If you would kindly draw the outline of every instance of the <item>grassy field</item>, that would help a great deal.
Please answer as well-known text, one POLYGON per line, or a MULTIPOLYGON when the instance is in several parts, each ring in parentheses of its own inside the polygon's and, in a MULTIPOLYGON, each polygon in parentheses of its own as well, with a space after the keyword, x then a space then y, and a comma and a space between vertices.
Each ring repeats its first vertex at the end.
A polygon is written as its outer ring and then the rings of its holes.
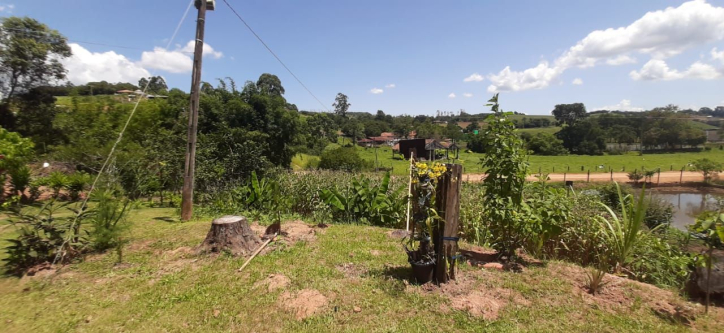
MULTIPOLYGON (((657 304, 685 304, 678 296, 651 286, 615 278, 602 294, 594 297, 583 291, 584 270, 580 267, 555 261, 525 268, 521 273, 482 269, 462 265, 458 275, 458 282, 443 288, 407 284, 409 268, 399 240, 388 237, 388 229, 351 225, 333 225, 325 229, 314 229, 315 236, 305 241, 290 244, 283 238, 271 244, 273 251, 258 257, 240 274, 235 271, 245 260, 225 255, 217 256, 197 255, 192 249, 203 241, 209 226, 209 217, 185 223, 174 222, 175 210, 158 208, 133 211, 131 243, 126 247, 124 264, 116 265, 114 253, 89 256, 84 262, 67 266, 56 275, 45 278, 0 277, 0 320, 3 332, 108 332, 127 331, 150 332, 214 332, 229 331, 252 332, 506 332, 522 331, 543 332, 686 332, 693 329, 673 322, 660 312, 657 304)), ((719 330, 724 311, 715 307, 708 316, 699 313, 692 326, 696 331, 713 332, 719 330)), ((7 238, 9 229, 1 228, 0 237, 7 238)), ((702 305, 688 305, 701 312, 702 305)))
MULTIPOLYGON (((683 167, 689 170, 688 164, 697 159, 708 158, 724 164, 724 151, 714 148, 709 151, 688 153, 646 154, 640 157, 636 152, 623 155, 609 155, 597 156, 579 155, 557 156, 547 156, 529 155, 530 170, 531 174, 540 171, 546 173, 558 173, 567 172, 571 173, 604 172, 609 172, 609 166, 614 172, 627 171, 644 168, 648 170, 654 170, 659 168, 663 171, 679 170, 683 167)), ((377 149, 377 157, 381 168, 393 168, 393 173, 399 175, 406 175, 409 162, 401 159, 399 154, 396 159, 392 159, 392 152, 390 147, 382 147, 377 149)), ((479 166, 480 159, 484 154, 460 152, 459 159, 455 162, 463 165, 465 173, 483 173, 479 166)), ((359 154, 368 161, 375 162, 375 149, 369 148, 357 147, 359 154)), ((297 161, 302 161, 310 157, 297 157, 297 161)))

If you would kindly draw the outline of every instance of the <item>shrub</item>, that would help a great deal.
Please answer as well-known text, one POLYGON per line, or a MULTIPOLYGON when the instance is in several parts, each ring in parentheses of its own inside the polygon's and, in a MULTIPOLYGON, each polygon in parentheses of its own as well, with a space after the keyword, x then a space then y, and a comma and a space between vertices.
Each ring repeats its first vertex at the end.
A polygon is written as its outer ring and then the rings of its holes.
POLYGON ((319 168, 324 169, 345 171, 350 172, 355 171, 359 171, 367 167, 368 163, 361 158, 354 147, 347 148, 345 147, 335 148, 337 149, 326 150, 321 156, 319 164, 319 168))
POLYGON ((390 174, 388 171, 379 184, 373 183, 370 179, 365 177, 361 179, 353 178, 351 185, 341 188, 324 189, 320 190, 319 197, 332 209, 334 219, 350 222, 369 223, 373 225, 390 227, 399 225, 406 201, 401 198, 401 191, 404 187, 400 187, 395 191, 390 191, 390 174))
POLYGON ((116 248, 119 252, 119 258, 121 253, 120 249, 124 243, 123 237, 123 233, 127 230, 128 226, 126 218, 127 214, 130 209, 130 201, 114 197, 111 192, 107 191, 98 193, 96 198, 98 201, 97 207, 93 209, 91 219, 92 229, 88 234, 92 247, 97 251, 104 251, 109 249, 116 248))
POLYGON ((89 174, 82 172, 77 172, 67 177, 67 184, 66 186, 69 192, 70 199, 74 201, 78 200, 81 192, 85 190, 87 186, 91 184, 91 177, 89 174))
MULTIPOLYGON (((6 240, 11 244, 4 249, 7 256, 4 260, 6 271, 11 274, 20 275, 29 268, 36 265, 53 262, 65 243, 62 257, 64 262, 68 262, 83 251, 87 244, 87 240, 70 229, 75 216, 57 217, 54 214, 56 210, 65 206, 56 207, 51 204, 45 204, 37 214, 28 214, 23 212, 18 208, 9 212, 10 223, 16 227, 17 238, 6 240), (71 239, 66 243, 66 239, 71 239)), ((82 213, 78 217, 80 223, 88 214, 82 213)))
POLYGON ((704 179, 706 183, 710 183, 714 177, 718 172, 722 172, 723 168, 722 164, 718 162, 710 160, 707 158, 702 158, 704 159, 699 159, 692 162, 694 170, 702 172, 704 179))
POLYGON ((664 287, 670 287, 682 289, 688 280, 691 272, 690 268, 694 263, 694 259, 690 254, 676 246, 669 244, 655 234, 649 233, 641 233, 639 240, 632 252, 632 258, 627 269, 634 279, 664 287))
POLYGON ((56 171, 50 174, 47 178, 46 183, 49 188, 52 189, 54 198, 58 198, 61 190, 67 187, 68 183, 68 177, 64 174, 60 172, 56 171))
POLYGON ((30 169, 27 166, 23 165, 18 167, 14 168, 9 171, 11 185, 13 190, 16 194, 20 194, 22 197, 26 197, 24 193, 26 189, 30 183, 31 173, 30 169))

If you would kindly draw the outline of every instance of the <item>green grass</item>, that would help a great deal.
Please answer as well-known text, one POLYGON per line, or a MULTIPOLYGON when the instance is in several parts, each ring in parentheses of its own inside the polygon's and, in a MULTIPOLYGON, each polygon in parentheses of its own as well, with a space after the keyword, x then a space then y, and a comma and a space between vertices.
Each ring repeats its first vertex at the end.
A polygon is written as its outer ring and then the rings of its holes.
MULTIPOLYGON (((456 332, 569 331, 608 332, 686 332, 688 328, 659 317, 651 310, 635 302, 631 305, 618 305, 611 309, 588 303, 587 298, 571 292, 576 288, 571 280, 557 272, 559 268, 581 270, 569 264, 552 262, 547 267, 529 267, 522 273, 483 271, 463 265, 460 275, 470 277, 469 291, 502 288, 518 293, 526 300, 527 304, 511 303, 501 309, 498 320, 486 320, 452 308, 449 298, 404 283, 409 267, 398 240, 388 237, 386 229, 352 225, 333 225, 317 236, 315 241, 277 248, 273 252, 257 257, 241 274, 235 271, 245 260, 224 255, 212 257, 175 250, 200 244, 208 231, 210 217, 183 223, 164 221, 175 216, 175 210, 157 208, 134 211, 132 217, 131 242, 125 252, 125 266, 114 266, 115 255, 111 253, 88 257, 86 261, 70 265, 52 279, 19 279, 11 277, 0 278, 0 320, 3 332, 56 332, 77 331, 100 332, 125 331, 156 332, 164 331, 189 332, 253 331, 258 332, 420 332, 435 331, 456 332), (315 288, 330 302, 319 314, 300 321, 280 303, 281 290, 268 292, 263 286, 255 285, 272 274, 282 274, 290 279, 289 292, 315 288), (336 267, 350 263, 361 271, 358 277, 347 277, 336 267)), ((713 315, 697 318, 696 329, 702 331, 716 331, 721 312, 716 308, 713 315)), ((9 231, 2 229, 0 234, 4 239, 9 231)), ((626 291, 637 295, 636 288, 626 291)))
POLYGON ((538 133, 547 133, 554 134, 560 131, 561 127, 556 126, 552 126, 550 127, 534 128, 530 128, 518 129, 518 131, 522 133, 526 133, 526 132, 531 134, 534 135, 538 133))
MULTIPOLYGON (((615 172, 632 171, 643 167, 648 170, 654 170, 659 168, 663 171, 669 171, 673 165, 673 170, 680 170, 696 159, 707 158, 724 163, 724 152, 715 147, 709 151, 697 152, 652 154, 646 154, 640 157, 636 152, 623 155, 614 155, 592 156, 584 155, 550 156, 529 155, 529 173, 536 173, 540 170, 545 173, 558 173, 567 172, 571 173, 602 172, 609 172, 609 166, 615 172), (597 167, 603 165, 602 169, 597 167)), ((380 166, 388 168, 393 166, 393 174, 400 175, 406 175, 409 162, 399 159, 392 159, 391 147, 380 147, 377 152, 380 166)), ((483 154, 473 153, 467 153, 461 150, 459 160, 455 162, 464 166, 464 173, 483 173, 478 164, 483 154)), ((375 162, 375 149, 358 147, 358 151, 364 159, 375 162)), ((686 170, 691 170, 688 166, 686 170)))

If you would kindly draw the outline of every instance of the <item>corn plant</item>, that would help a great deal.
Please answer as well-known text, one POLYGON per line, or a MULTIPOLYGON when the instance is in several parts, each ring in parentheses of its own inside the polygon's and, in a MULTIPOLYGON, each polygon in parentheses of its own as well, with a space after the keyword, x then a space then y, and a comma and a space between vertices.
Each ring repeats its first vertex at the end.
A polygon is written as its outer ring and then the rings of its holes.
POLYGON ((611 250, 614 267, 613 272, 620 273, 625 264, 630 260, 634 248, 637 244, 646 213, 645 192, 645 187, 642 191, 638 199, 635 203, 632 195, 623 195, 620 186, 616 183, 619 201, 619 206, 621 210, 620 216, 614 212, 614 209, 602 203, 601 204, 608 213, 608 218, 601 216, 599 218, 603 225, 604 237, 607 247, 611 250))

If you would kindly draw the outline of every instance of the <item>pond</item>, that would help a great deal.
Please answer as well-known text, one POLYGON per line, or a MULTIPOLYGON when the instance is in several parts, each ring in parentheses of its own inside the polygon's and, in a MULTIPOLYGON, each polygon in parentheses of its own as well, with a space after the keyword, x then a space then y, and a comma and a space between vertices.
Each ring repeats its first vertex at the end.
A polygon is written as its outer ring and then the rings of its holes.
POLYGON ((672 204, 674 209, 674 214, 672 218, 672 225, 678 229, 685 231, 687 230, 687 226, 695 223, 696 217, 697 215, 706 210, 716 209, 717 199, 724 199, 721 195, 698 192, 693 193, 657 193, 655 195, 672 204))

